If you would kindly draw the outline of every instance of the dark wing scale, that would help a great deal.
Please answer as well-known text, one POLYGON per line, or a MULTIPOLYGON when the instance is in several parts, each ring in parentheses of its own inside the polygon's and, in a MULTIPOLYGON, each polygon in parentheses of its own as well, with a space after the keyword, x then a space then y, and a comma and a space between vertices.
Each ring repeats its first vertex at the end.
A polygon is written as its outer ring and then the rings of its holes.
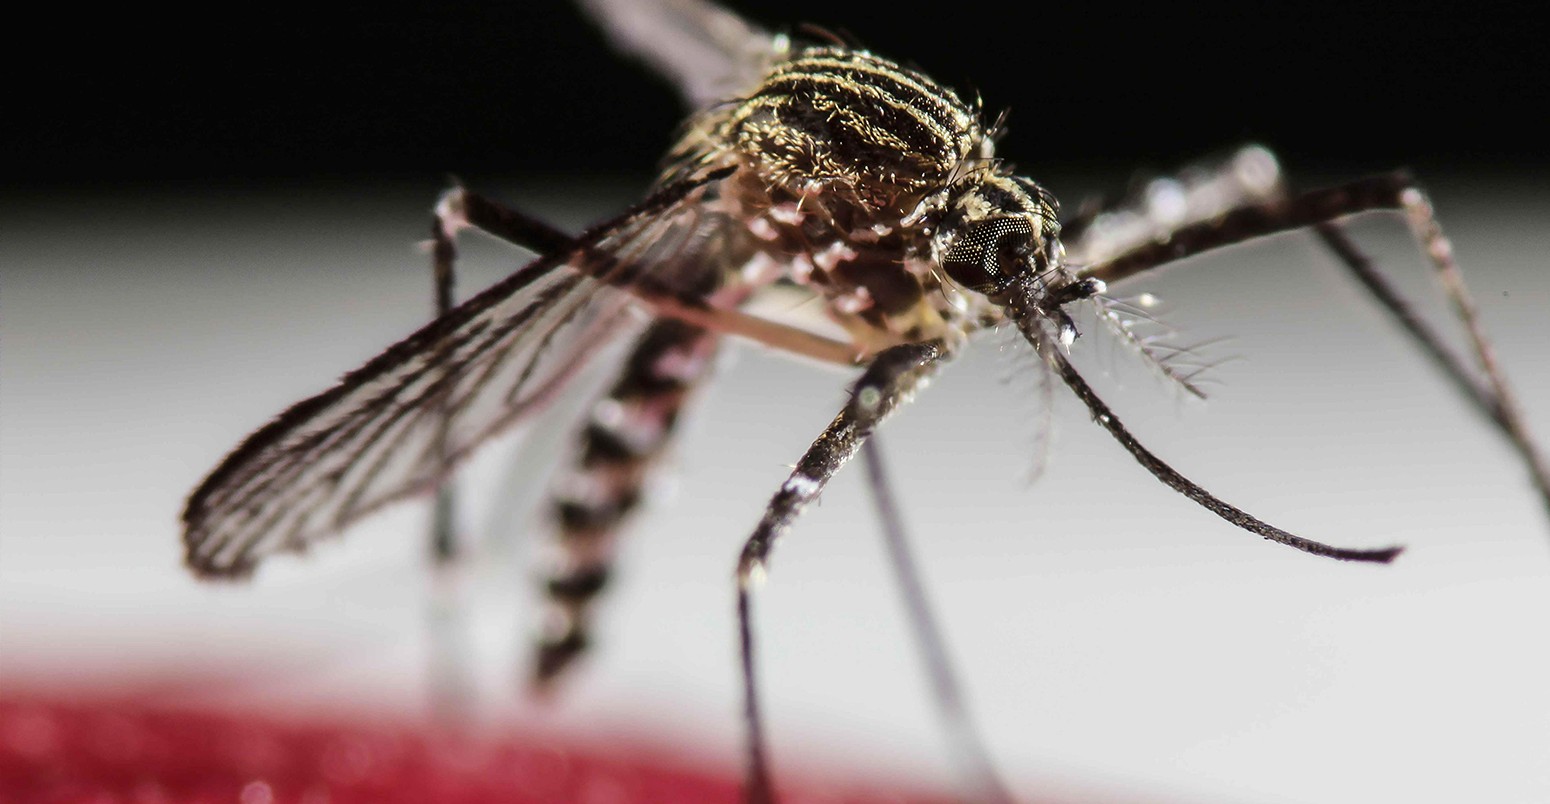
POLYGON ((647 319, 632 302, 631 285, 696 294, 723 270, 716 247, 726 235, 725 219, 702 208, 706 196, 716 192, 721 173, 666 187, 627 212, 579 236, 572 250, 539 258, 434 321, 343 378, 336 386, 285 411, 232 452, 191 495, 184 513, 186 561, 200 575, 242 576, 269 554, 298 551, 390 502, 432 489, 453 465, 492 435, 544 406, 591 356, 616 341, 637 332, 647 319))

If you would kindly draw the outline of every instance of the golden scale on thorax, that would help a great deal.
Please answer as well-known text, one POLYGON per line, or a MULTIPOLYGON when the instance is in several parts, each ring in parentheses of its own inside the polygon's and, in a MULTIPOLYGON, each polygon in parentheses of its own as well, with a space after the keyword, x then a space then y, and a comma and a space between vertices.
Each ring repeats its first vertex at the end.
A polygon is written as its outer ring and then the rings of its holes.
POLYGON ((924 75, 864 51, 835 46, 802 47, 774 64, 761 83, 744 97, 711 107, 692 119, 671 155, 661 183, 691 179, 729 167, 735 171, 706 206, 746 225, 730 227, 725 236, 737 238, 728 284, 756 288, 782 279, 820 295, 830 318, 844 328, 863 354, 902 342, 941 339, 957 347, 969 332, 1000 318, 1001 308, 984 295, 987 278, 975 270, 999 248, 1018 248, 1058 255, 1058 208, 1052 196, 1029 180, 1014 177, 994 153, 995 127, 986 128, 978 109, 924 75), (966 237, 972 225, 1001 220, 999 236, 966 237))

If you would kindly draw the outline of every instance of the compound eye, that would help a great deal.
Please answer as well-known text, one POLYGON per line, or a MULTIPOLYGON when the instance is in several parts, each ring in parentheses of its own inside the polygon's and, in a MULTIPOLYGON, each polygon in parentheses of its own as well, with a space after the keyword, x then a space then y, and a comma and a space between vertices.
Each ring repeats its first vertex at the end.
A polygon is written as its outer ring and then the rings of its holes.
POLYGON ((1021 267, 1025 265, 1035 242, 1033 228, 1025 217, 1007 217, 987 220, 975 223, 956 239, 943 257, 941 266, 945 273, 957 283, 971 290, 993 296, 1006 289, 1021 267))

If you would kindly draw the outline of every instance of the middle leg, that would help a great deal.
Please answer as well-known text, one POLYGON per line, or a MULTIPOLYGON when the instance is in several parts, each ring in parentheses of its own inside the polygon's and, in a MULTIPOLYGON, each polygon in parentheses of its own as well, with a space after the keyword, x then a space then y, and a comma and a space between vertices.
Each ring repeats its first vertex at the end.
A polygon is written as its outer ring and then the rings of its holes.
POLYGON ((770 552, 804 509, 818 497, 829 480, 854 456, 879 423, 913 395, 949 354, 941 341, 898 345, 880 352, 852 388, 850 401, 801 458, 788 478, 772 499, 756 529, 743 546, 736 574, 740 651, 745 699, 745 725, 747 742, 746 797, 749 802, 767 804, 775 799, 768 770, 763 723, 759 707, 752 616, 752 592, 765 575, 770 552))
POLYGON ((941 629, 931 611, 921 573, 910 550, 903 520, 888 477, 878 438, 875 434, 862 445, 862 460, 868 476, 868 485, 877 509, 892 570, 895 575, 922 661, 927 672, 954 762, 974 801, 990 804, 1009 804, 1012 799, 998 775, 969 710, 967 698, 952 665, 941 629))

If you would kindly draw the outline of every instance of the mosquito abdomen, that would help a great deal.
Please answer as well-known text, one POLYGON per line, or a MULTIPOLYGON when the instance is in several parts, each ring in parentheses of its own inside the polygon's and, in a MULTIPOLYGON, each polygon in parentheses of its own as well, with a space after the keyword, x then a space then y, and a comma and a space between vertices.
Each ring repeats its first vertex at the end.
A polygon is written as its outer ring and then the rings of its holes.
POLYGON ((533 682, 543 688, 564 672, 588 646, 590 613, 595 599, 608 584, 620 530, 641 501, 642 489, 653 463, 664 451, 689 392, 709 373, 718 337, 703 329, 671 319, 659 319, 639 338, 611 389, 595 403, 578 436, 571 462, 559 475, 552 491, 552 512, 558 532, 557 555, 545 587, 549 610, 535 659, 533 682))

